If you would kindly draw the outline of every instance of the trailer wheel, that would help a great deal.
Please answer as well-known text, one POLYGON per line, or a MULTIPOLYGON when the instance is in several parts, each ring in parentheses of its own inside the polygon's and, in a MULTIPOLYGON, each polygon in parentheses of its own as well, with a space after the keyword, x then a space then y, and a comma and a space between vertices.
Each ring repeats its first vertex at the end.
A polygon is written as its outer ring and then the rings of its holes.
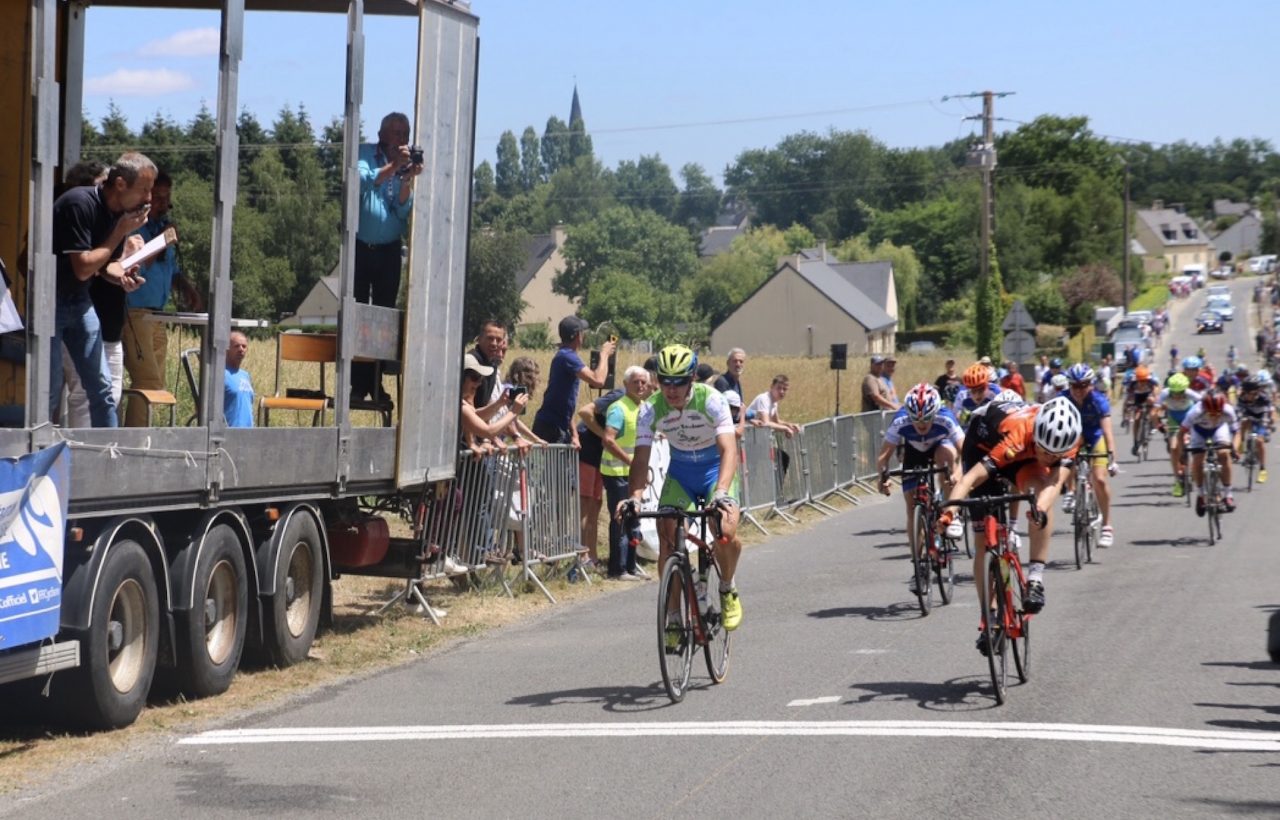
POLYGON ((270 600, 265 632, 265 648, 270 662, 279 667, 287 667, 303 661, 308 655, 318 627, 323 593, 323 561, 321 539, 314 520, 310 515, 300 512, 290 517, 281 541, 280 553, 276 562, 275 593, 270 600))
POLYGON ((178 617, 178 674, 180 687, 185 694, 198 697, 220 694, 228 688, 238 668, 244 646, 248 611, 246 566, 240 542, 230 526, 219 524, 210 529, 201 548, 192 586, 194 593, 193 607, 178 617))
POLYGON ((81 667, 55 675, 54 688, 62 711, 77 725, 92 729, 116 729, 133 723, 145 704, 155 671, 160 633, 159 603, 151 565, 143 548, 134 540, 122 540, 110 546, 94 594, 89 629, 81 634, 81 667))

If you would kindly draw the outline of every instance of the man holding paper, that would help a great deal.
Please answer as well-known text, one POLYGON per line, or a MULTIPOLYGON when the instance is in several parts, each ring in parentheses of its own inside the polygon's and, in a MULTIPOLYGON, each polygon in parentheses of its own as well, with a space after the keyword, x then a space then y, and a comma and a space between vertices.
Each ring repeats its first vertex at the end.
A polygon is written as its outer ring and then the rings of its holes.
MULTIPOLYGON (((129 374, 131 388, 142 390, 163 390, 165 386, 165 366, 168 347, 167 324, 153 312, 165 310, 170 291, 177 293, 189 311, 203 311, 203 301, 200 294, 178 268, 175 242, 165 240, 167 230, 174 237, 170 223, 172 180, 163 170, 157 174, 151 193, 151 207, 147 222, 133 234, 149 245, 153 242, 162 243, 162 250, 141 264, 146 283, 126 296, 128 312, 123 338, 124 366, 129 374)), ((135 427, 147 426, 147 402, 133 395, 129 401, 125 415, 125 426, 135 427)))
MULTIPOLYGON (((104 330, 90 293, 91 283, 98 280, 122 293, 116 327, 123 326, 123 294, 138 289, 145 281, 135 267, 125 270, 118 261, 126 238, 146 222, 156 167, 146 156, 132 151, 119 157, 102 186, 80 186, 67 191, 55 201, 53 209, 53 251, 56 257, 57 293, 53 350, 65 345, 88 399, 90 421, 93 427, 118 427, 117 405, 119 392, 113 398, 112 375, 104 350, 104 330)), ((50 416, 55 415, 63 384, 62 362, 59 356, 52 356, 50 380, 50 416)))

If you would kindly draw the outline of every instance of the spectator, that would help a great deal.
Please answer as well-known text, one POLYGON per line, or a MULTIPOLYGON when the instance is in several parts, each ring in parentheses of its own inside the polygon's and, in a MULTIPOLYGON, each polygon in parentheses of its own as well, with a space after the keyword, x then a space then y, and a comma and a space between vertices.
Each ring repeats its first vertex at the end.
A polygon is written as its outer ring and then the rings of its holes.
POLYGON ((703 362, 698 365, 695 371, 695 380, 699 382, 711 385, 715 380, 716 374, 713 367, 709 363, 703 362))
POLYGON ((862 412, 870 412, 879 410, 894 411, 898 409, 896 399, 890 394, 886 385, 881 377, 884 360, 884 356, 874 355, 870 357, 870 369, 862 384, 862 412))
POLYGON ((756 396, 746 410, 747 421, 757 426, 763 426, 783 432, 788 439, 800 431, 799 425, 783 421, 780 417, 778 406, 789 390, 789 379, 786 375, 781 374, 774 376, 769 390, 756 396))
POLYGON ((713 386, 728 398, 730 392, 736 393, 737 399, 737 407, 730 401, 730 409, 734 423, 739 426, 742 424, 741 411, 745 392, 742 386, 741 377, 745 369, 746 355, 743 349, 735 347, 729 351, 726 361, 726 371, 715 379, 713 386))
POLYGON ((1041 376, 1038 386, 1038 392, 1037 396, 1039 401, 1046 401, 1054 396, 1056 391, 1052 384, 1052 379, 1062 371, 1062 363, 1061 359, 1055 357, 1048 362, 1048 367, 1041 376))
MULTIPOLYGON (((507 380, 512 387, 523 389, 527 396, 526 405, 518 410, 513 410, 518 417, 527 414, 527 403, 532 401, 537 392, 540 372, 538 363, 530 357, 519 357, 512 362, 508 371, 507 380)), ((521 418, 517 418, 513 424, 516 434, 523 440, 536 444, 547 444, 537 437, 521 418)))
POLYGON ((579 444, 578 457, 581 543, 588 553, 587 565, 598 564, 598 518, 604 499, 604 484, 601 470, 604 430, 607 412, 610 406, 626 394, 625 388, 618 387, 577 409, 576 437, 579 444))
POLYGON ((1110 355, 1104 355, 1096 372, 1097 387, 1110 399, 1112 392, 1112 359, 1110 355))
POLYGON ((950 404, 954 399, 962 384, 959 376, 956 371, 956 360, 948 359, 945 363, 944 373, 935 380, 935 386, 944 402, 950 404))
MULTIPOLYGON (((631 365, 623 374, 625 394, 607 407, 603 439, 604 450, 600 470, 603 477, 609 510, 615 510, 629 494, 629 472, 635 445, 639 410, 651 391, 648 371, 641 367, 631 365)), ((609 545, 608 578, 633 581, 643 579, 637 564, 635 551, 630 547, 630 533, 625 532, 616 516, 611 515, 609 522, 609 545)))
POLYGON ((509 397, 500 378, 500 370, 509 346, 506 326, 499 320, 490 318, 483 323, 474 348, 470 352, 481 365, 493 368, 493 372, 483 380, 477 391, 477 408, 482 418, 489 420, 496 413, 506 410, 509 406, 509 397))
MULTIPOLYGON (((182 274, 177 265, 177 248, 171 244, 159 255, 142 264, 146 283, 126 297, 127 314, 123 343, 124 366, 130 377, 130 387, 143 390, 163 390, 165 386, 166 360, 168 353, 167 324, 159 317, 154 316, 153 312, 165 310, 171 290, 180 294, 188 309, 194 311, 203 311, 203 300, 189 280, 182 274)), ((144 243, 164 233, 170 226, 172 180, 167 173, 158 172, 152 188, 151 208, 147 222, 135 233, 144 243)), ((148 402, 132 395, 126 408, 125 425, 132 427, 146 426, 148 402)), ((252 422, 251 408, 248 418, 252 422)))
POLYGON ((601 348, 598 366, 593 371, 584 364, 578 353, 583 344, 587 323, 576 316, 567 316, 558 324, 561 346, 552 359, 544 401, 535 415, 533 431, 539 438, 552 443, 572 443, 576 448, 579 444, 577 430, 572 418, 576 405, 579 379, 594 388, 603 388, 607 375, 609 358, 616 347, 612 341, 606 341, 601 348))
MULTIPOLYGON (((104 347, 104 332, 91 295, 91 282, 98 281, 119 291, 122 315, 124 294, 140 287, 144 282, 136 266, 124 271, 118 261, 127 236, 145 223, 157 168, 144 154, 130 152, 120 156, 101 186, 81 186, 69 189, 55 201, 53 211, 53 250, 57 266, 57 297, 52 350, 64 344, 86 394, 91 425, 95 427, 118 427, 118 387, 113 394, 113 378, 104 347)), ((50 391, 50 417, 55 416, 63 384, 62 362, 51 356, 50 391)))
POLYGON ((508 431, 518 418, 518 414, 528 403, 528 395, 517 396, 511 404, 517 412, 505 413, 499 418, 487 421, 481 417, 476 408, 478 390, 483 379, 492 373, 494 368, 480 364, 472 354, 467 353, 464 358, 461 397, 461 428, 463 446, 470 449, 478 456, 487 455, 495 450, 495 439, 508 431))
POLYGON ((1049 369, 1049 360, 1048 356, 1043 354, 1039 357, 1039 361, 1034 370, 1034 378, 1037 385, 1044 384, 1045 376, 1049 369))
POLYGON ((1025 399, 1026 395, 1025 383, 1016 365, 1011 359, 1004 363, 1004 367, 1007 372, 1005 376, 1000 380, 1000 385, 1002 389, 1008 389, 1016 392, 1025 399))
MULTIPOLYGON (((363 144, 359 149, 360 204, 354 270, 354 297, 356 301, 384 307, 396 307, 400 286, 402 259, 402 239, 409 223, 414 179, 423 171, 423 164, 413 162, 409 146, 410 128, 408 117, 402 113, 392 112, 382 119, 376 144, 363 144)), ((362 401, 370 397, 379 404, 390 405, 391 397, 379 382, 378 364, 372 362, 353 362, 351 368, 351 401, 362 401)))
POLYGON ((881 371, 880 378, 884 385, 886 393, 886 397, 890 399, 892 407, 895 411, 900 407, 893 382, 893 377, 896 366, 896 359, 891 355, 884 357, 881 367, 881 371))
POLYGON ((248 340, 245 334, 234 329, 230 334, 225 360, 224 393, 224 416, 227 427, 254 427, 254 400, 255 396, 249 372, 241 368, 248 350, 248 340))

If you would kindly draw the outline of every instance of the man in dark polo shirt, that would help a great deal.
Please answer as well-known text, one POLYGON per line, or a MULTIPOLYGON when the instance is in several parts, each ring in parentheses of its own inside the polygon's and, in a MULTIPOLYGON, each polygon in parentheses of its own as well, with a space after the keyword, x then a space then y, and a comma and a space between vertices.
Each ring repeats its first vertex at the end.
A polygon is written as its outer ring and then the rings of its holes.
MULTIPOLYGON (((125 238, 147 222, 152 187, 158 170, 152 161, 138 152, 125 153, 115 162, 102 186, 82 186, 69 189, 55 201, 53 209, 53 249, 56 259, 57 289, 53 351, 64 345, 88 397, 92 427, 118 427, 118 410, 112 394, 112 377, 104 354, 103 329, 89 292, 91 283, 99 279, 105 287, 118 288, 122 323, 124 294, 135 290, 144 283, 137 265, 125 271, 118 262, 125 238)), ((62 397, 63 375, 60 354, 51 356, 50 393, 50 416, 54 415, 62 397)))

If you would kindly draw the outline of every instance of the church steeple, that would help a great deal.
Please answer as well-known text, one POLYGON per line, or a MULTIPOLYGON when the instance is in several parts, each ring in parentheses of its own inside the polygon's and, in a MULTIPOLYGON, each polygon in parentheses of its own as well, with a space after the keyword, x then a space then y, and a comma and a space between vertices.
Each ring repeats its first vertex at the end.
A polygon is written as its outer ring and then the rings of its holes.
POLYGON ((582 120, 582 115, 579 99, 578 90, 575 83, 573 92, 569 122, 571 124, 577 120, 582 120))

